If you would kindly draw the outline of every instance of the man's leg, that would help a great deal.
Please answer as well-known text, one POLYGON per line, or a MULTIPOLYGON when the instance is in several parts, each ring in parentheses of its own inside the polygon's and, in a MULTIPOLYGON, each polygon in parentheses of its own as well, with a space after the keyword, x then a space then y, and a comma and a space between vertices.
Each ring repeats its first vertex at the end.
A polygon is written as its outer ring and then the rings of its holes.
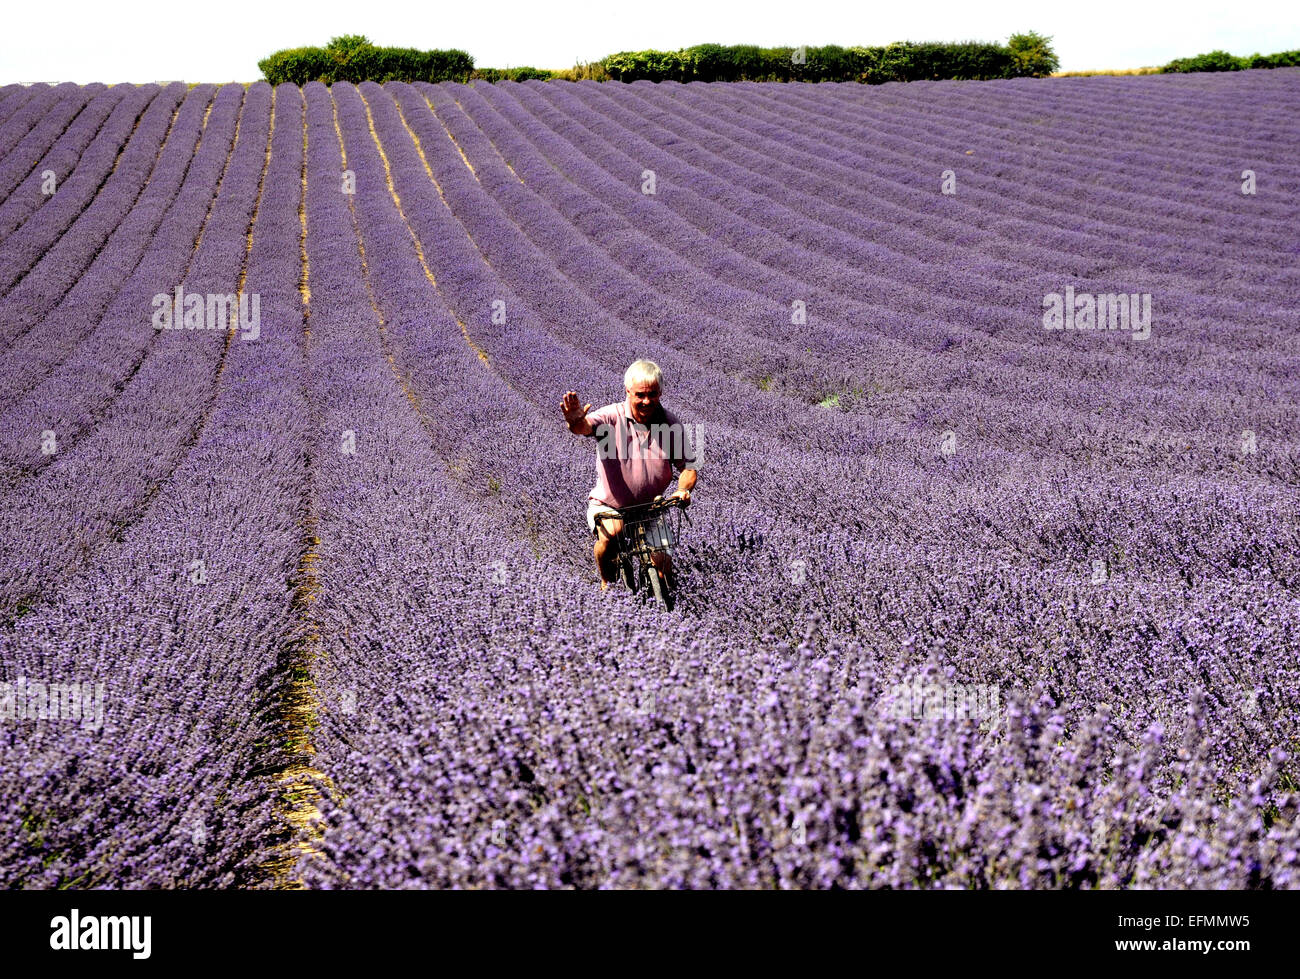
POLYGON ((617 579, 618 573, 617 551, 612 539, 622 530, 622 520, 607 518, 599 521, 593 521, 598 536, 593 549, 594 556, 602 583, 602 590, 617 579))
POLYGON ((672 576, 672 562, 671 557, 667 552, 661 551, 654 551, 651 556, 652 563, 663 573, 664 578, 670 589, 675 588, 675 582, 672 576))
POLYGON ((594 546, 594 555, 599 574, 604 584, 612 583, 618 578, 617 552, 610 538, 602 534, 594 546))

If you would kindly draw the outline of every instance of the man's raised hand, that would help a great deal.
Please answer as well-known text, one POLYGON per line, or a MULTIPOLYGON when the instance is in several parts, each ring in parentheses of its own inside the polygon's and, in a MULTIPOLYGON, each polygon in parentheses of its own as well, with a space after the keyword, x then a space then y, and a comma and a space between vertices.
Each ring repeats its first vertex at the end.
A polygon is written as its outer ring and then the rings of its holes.
POLYGON ((591 403, 581 406, 576 391, 568 391, 565 395, 561 405, 562 410, 567 424, 571 426, 581 421, 591 407, 591 403))

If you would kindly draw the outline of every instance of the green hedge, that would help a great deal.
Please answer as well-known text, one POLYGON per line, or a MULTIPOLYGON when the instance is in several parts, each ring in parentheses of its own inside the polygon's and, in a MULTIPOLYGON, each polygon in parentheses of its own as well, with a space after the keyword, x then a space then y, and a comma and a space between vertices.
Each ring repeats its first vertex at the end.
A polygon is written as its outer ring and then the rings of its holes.
POLYGON ((853 81, 875 83, 929 79, 986 79, 1048 75, 1059 66, 1046 38, 1031 32, 1013 36, 1008 46, 981 42, 901 42, 879 47, 843 47, 835 45, 795 48, 789 46, 765 48, 749 45, 702 44, 674 51, 617 52, 601 62, 612 79, 628 82, 639 80, 664 81, 853 81))
POLYGON ((274 85, 286 82, 302 85, 313 80, 324 80, 332 75, 333 62, 322 47, 302 47, 278 51, 257 63, 267 81, 274 85))
POLYGON ((1300 67, 1300 48, 1267 56, 1256 54, 1250 57, 1250 64, 1246 67, 1255 68, 1300 67))
POLYGON ((476 68, 470 76, 471 80, 482 80, 488 82, 496 82, 505 80, 519 82, 536 79, 549 80, 557 74, 549 69, 540 69, 529 66, 521 66, 514 68, 505 69, 485 68, 476 68))
POLYGON ((1245 67, 1242 59, 1221 50, 1218 50, 1188 58, 1176 59, 1160 69, 1165 73, 1176 72, 1198 72, 1231 71, 1241 70, 1245 67))
POLYGON ((458 49, 432 50, 373 46, 365 36, 348 35, 331 39, 326 47, 305 47, 280 50, 257 63, 270 84, 286 82, 302 85, 314 79, 330 84, 336 81, 357 82, 366 81, 467 81, 474 69, 473 58, 467 53, 458 49))
POLYGON ((362 34, 334 37, 325 47, 302 47, 278 51, 257 63, 269 83, 390 81, 520 81, 557 78, 635 81, 855 81, 869 83, 931 79, 989 79, 1048 75, 1060 66, 1047 38, 1031 32, 1011 36, 1007 45, 979 42, 901 42, 878 47, 845 47, 837 46, 764 48, 752 45, 701 44, 675 51, 620 52, 564 72, 526 66, 507 69, 475 69, 472 57, 464 51, 376 47, 362 34))
POLYGON ((1222 50, 1217 50, 1188 58, 1176 59, 1160 69, 1162 73, 1208 72, 1300 66, 1300 50, 1287 51, 1267 56, 1256 53, 1250 56, 1239 57, 1222 50))

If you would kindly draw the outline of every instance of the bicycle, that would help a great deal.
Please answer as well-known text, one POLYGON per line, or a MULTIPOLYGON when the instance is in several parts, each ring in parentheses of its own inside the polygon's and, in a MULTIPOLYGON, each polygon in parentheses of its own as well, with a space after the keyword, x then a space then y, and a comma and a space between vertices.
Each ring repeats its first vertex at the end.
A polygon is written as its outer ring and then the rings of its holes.
POLYGON ((670 553, 670 545, 677 539, 682 517, 691 522, 685 508, 689 502, 676 497, 666 500, 657 496, 652 502, 594 514, 594 521, 599 529, 602 519, 617 519, 623 522, 622 530, 611 537, 619 565, 622 581, 631 592, 653 597, 665 611, 672 611, 675 587, 654 564, 652 556, 656 553, 670 553), (666 528, 668 541, 662 531, 648 533, 659 518, 664 522, 660 526, 666 528))

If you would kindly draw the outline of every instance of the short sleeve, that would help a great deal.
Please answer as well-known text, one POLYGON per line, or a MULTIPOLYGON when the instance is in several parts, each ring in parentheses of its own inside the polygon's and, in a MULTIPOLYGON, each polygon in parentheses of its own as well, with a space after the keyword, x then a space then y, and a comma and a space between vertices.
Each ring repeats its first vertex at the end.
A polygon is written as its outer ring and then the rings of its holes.
POLYGON ((605 406, 587 414, 586 419, 594 426, 590 437, 599 439, 614 428, 617 422, 617 404, 605 406), (609 426, 604 432, 600 431, 602 425, 609 426))

